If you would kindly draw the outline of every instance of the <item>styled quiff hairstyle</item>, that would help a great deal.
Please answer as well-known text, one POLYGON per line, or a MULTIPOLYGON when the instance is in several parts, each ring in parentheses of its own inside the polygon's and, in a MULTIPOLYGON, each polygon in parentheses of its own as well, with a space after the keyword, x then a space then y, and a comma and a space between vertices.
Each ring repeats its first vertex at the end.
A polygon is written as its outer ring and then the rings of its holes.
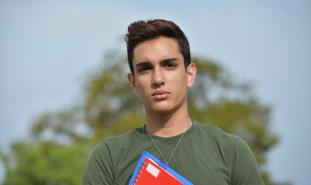
POLYGON ((174 22, 161 19, 155 19, 151 20, 144 21, 142 20, 131 23, 128 27, 128 32, 125 37, 125 40, 127 44, 128 63, 132 74, 134 74, 133 61, 133 55, 135 47, 139 44, 145 41, 157 38, 161 36, 170 38, 175 39, 179 47, 179 50, 183 56, 185 68, 191 63, 191 57, 189 43, 186 36, 180 28, 174 22))

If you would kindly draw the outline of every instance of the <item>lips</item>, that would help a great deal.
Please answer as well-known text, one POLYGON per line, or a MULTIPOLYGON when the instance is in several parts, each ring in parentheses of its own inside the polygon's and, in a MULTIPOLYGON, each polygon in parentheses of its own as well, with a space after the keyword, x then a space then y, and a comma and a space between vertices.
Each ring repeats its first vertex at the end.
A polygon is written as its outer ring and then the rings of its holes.
POLYGON ((163 100, 167 98, 170 93, 169 92, 164 90, 159 90, 161 91, 154 91, 156 92, 152 93, 152 97, 156 100, 163 100))

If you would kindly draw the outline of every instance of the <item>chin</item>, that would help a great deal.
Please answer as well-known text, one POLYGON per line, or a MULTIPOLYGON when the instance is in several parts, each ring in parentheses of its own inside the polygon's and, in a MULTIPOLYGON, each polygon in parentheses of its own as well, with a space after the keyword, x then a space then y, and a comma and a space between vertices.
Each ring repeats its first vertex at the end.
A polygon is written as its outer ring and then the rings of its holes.
POLYGON ((159 103, 158 103, 152 106, 147 108, 150 112, 165 113, 169 113, 176 109, 176 107, 171 104, 170 104, 166 102, 161 103, 163 102, 159 103))

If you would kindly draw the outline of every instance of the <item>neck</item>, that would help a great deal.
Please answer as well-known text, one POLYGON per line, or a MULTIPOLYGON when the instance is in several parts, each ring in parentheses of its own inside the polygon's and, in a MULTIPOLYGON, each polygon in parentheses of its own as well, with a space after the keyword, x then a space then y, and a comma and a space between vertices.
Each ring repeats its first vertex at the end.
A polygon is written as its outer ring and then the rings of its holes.
POLYGON ((147 111, 146 110, 147 122, 146 127, 148 131, 151 135, 162 137, 172 137, 178 135, 187 131, 191 126, 191 121, 189 118, 187 106, 186 108, 167 113, 158 113, 147 111))

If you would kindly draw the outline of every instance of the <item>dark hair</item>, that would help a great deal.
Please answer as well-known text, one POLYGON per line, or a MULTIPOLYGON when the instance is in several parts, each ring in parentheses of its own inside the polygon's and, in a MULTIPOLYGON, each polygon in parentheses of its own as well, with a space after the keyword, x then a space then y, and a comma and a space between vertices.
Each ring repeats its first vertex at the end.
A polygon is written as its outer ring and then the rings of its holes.
POLYGON ((161 19, 150 20, 144 21, 142 20, 131 23, 128 28, 128 32, 125 37, 125 40, 127 44, 128 61, 131 72, 134 74, 133 63, 132 64, 134 48, 139 44, 145 41, 157 38, 161 36, 172 38, 176 40, 179 46, 179 50, 183 56, 185 68, 190 64, 191 60, 190 47, 187 38, 181 29, 174 22, 161 19))

